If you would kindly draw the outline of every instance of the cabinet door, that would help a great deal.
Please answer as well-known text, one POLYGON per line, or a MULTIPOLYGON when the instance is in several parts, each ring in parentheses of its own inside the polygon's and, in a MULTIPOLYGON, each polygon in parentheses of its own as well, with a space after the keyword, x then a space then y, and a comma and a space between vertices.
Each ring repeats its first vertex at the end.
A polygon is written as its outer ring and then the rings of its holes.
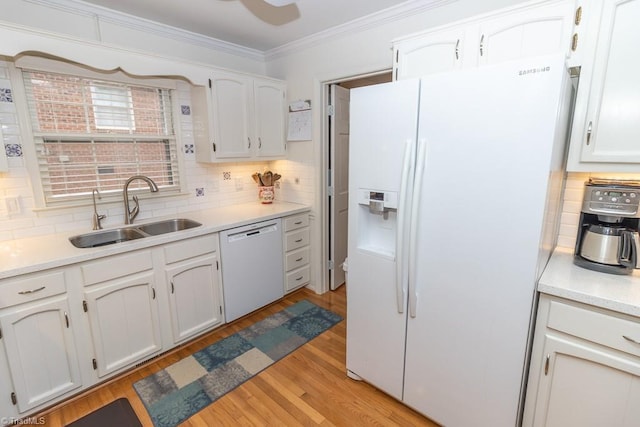
MULTIPOLYGON (((399 43, 395 48, 396 61, 395 80, 414 78, 433 73, 451 71, 462 67, 465 42, 465 27, 461 26, 456 28, 426 34, 418 39, 407 40, 399 43)), ((475 54, 471 50, 470 55, 475 54)), ((465 57, 466 62, 470 60, 465 57)))
POLYGON ((552 54, 562 52, 569 54, 571 47, 571 39, 573 31, 574 1, 564 1, 546 6, 532 6, 528 8, 517 10, 494 19, 487 20, 480 23, 479 27, 478 64, 493 64, 514 59, 552 54))
POLYGON ((142 360, 162 349, 160 334, 156 294, 153 283, 153 272, 147 272, 124 279, 108 282, 104 285, 96 285, 95 289, 86 290, 85 295, 96 360, 96 367, 99 377, 103 376, 142 360))
POLYGON ((255 135, 254 140, 257 138, 256 157, 282 157, 285 153, 285 141, 286 95, 285 84, 268 80, 256 79, 254 82, 254 117, 255 135))
MULTIPOLYGON (((637 76, 637 70, 640 66, 640 51, 637 46, 640 39, 640 0, 611 0, 604 3, 601 19, 601 24, 598 37, 586 120, 582 135, 581 162, 640 163, 640 109, 637 104, 640 97, 640 80, 637 76)), ((629 172, 638 172, 637 167, 629 172)))
POLYGON ((177 264, 166 270, 169 287, 169 293, 173 338, 175 343, 182 341, 218 324, 222 323, 221 289, 218 273, 218 259, 215 253, 207 256, 177 264))
POLYGON ((252 80, 246 76, 232 74, 216 73, 211 82, 211 110, 213 126, 213 142, 215 146, 215 159, 240 158, 250 157, 251 145, 256 142, 251 140, 252 135, 249 134, 250 124, 250 109, 253 90, 252 80))
POLYGON ((539 380, 533 426, 556 427, 576 426, 585 427, 626 427, 637 426, 640 418, 640 362, 637 358, 622 356, 613 350, 584 341, 550 335, 545 335, 545 341, 541 371, 538 375, 539 380))
POLYGON ((11 396, 11 393, 15 393, 15 389, 12 382, 4 344, 3 345, 4 340, 0 339, 0 378, 6 379, 0 382, 0 396, 6 396, 2 399, 0 399, 0 412, 6 419, 4 420, 0 419, 0 425, 4 426, 4 425, 9 423, 9 418, 17 418, 18 416, 17 407, 12 402, 10 398, 5 397, 7 396, 11 396))
POLYGON ((81 387, 80 374, 73 334, 71 328, 67 298, 63 296, 49 299, 23 309, 9 312, 0 316, 0 323, 7 358, 15 391, 18 409, 21 413, 81 387))

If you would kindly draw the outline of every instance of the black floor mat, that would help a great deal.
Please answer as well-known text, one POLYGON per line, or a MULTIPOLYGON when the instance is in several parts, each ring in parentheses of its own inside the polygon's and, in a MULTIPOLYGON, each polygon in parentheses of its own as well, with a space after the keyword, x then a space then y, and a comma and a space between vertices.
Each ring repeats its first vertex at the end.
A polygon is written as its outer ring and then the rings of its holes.
POLYGON ((115 426, 122 427, 143 427, 135 413, 129 402, 126 398, 120 398, 101 408, 66 426, 67 427, 111 427, 115 426))

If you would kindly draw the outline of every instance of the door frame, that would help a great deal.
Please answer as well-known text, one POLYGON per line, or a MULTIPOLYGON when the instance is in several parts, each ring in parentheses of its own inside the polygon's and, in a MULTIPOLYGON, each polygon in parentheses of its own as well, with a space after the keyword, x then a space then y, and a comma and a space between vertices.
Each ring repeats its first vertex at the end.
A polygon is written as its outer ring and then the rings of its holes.
MULTIPOLYGON (((329 166, 330 142, 329 115, 330 86, 333 84, 338 84, 354 80, 364 79, 375 76, 392 73, 392 68, 385 68, 380 70, 327 80, 320 81, 321 85, 321 104, 322 108, 321 127, 321 148, 320 189, 321 211, 321 233, 320 252, 321 250, 320 281, 319 286, 316 287, 316 293, 323 294, 330 290, 330 272, 329 268, 330 246, 330 227, 331 215, 328 199, 329 166)), ((334 269, 342 267, 334 265, 334 269)))

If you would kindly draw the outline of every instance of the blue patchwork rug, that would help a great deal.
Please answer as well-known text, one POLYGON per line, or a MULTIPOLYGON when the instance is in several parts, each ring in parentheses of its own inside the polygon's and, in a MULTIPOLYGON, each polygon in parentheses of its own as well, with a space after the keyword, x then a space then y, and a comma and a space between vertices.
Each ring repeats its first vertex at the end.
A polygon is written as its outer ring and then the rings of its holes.
POLYGON ((172 427, 177 425, 302 345, 342 320, 341 316, 303 300, 249 327, 183 359, 152 375, 137 382, 133 385, 148 411, 155 427, 172 427))

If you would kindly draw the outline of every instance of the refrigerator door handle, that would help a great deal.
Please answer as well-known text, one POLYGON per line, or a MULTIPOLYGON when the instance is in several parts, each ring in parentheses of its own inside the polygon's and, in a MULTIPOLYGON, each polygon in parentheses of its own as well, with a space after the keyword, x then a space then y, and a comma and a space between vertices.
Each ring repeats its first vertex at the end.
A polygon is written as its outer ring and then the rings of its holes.
POLYGON ((407 265, 405 255, 405 225, 407 218, 412 197, 410 179, 413 175, 413 166, 415 162, 415 141, 408 139, 405 144, 398 209, 396 239, 396 295, 397 309, 398 313, 404 313, 404 302, 406 298, 406 267, 407 265))
POLYGON ((411 219, 410 224, 411 234, 409 248, 409 313, 410 317, 415 318, 417 305, 416 278, 416 268, 417 264, 416 260, 417 244, 418 226, 420 203, 420 198, 423 182, 423 174, 425 167, 425 162, 427 146, 426 140, 422 139, 418 143, 418 157, 417 157, 413 196, 411 202, 411 219))

